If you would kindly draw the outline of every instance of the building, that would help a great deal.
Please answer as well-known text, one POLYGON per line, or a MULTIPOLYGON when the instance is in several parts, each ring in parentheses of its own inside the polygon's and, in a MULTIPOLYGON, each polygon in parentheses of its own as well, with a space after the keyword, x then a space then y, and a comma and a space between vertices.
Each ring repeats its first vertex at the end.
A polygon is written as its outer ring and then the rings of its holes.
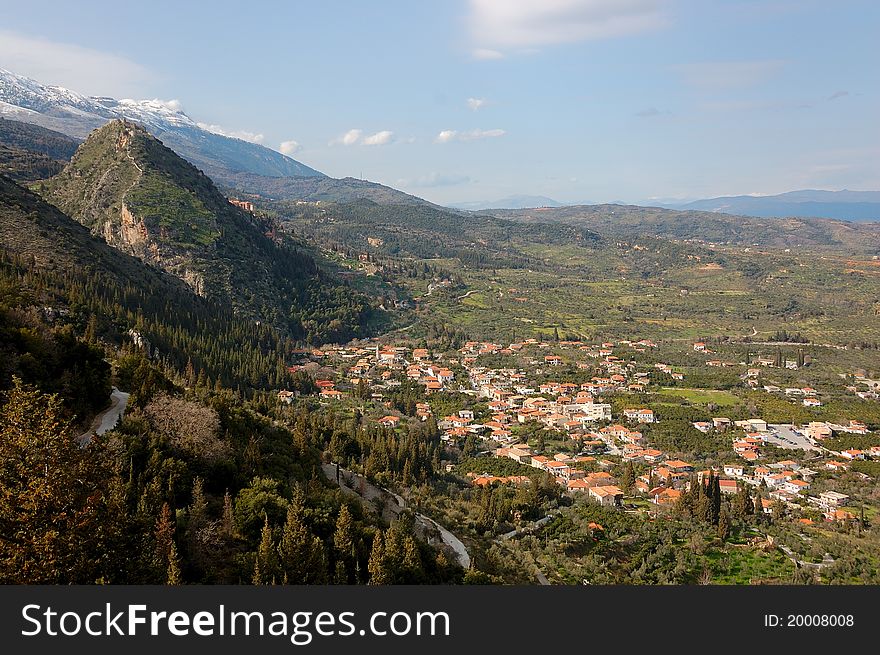
POLYGON ((640 423, 655 423, 655 417, 653 411, 649 409, 624 409, 624 417, 628 420, 640 423))
POLYGON ((255 210, 253 203, 248 201, 243 201, 236 198, 228 198, 229 203, 246 211, 253 213, 255 210))
POLYGON ((619 506, 623 497, 623 492, 616 486, 610 485, 608 486, 591 487, 589 490, 590 497, 604 506, 619 506))
POLYGON ((826 491, 819 494, 818 499, 809 499, 825 510, 833 510, 846 505, 850 499, 848 495, 833 491, 826 491))

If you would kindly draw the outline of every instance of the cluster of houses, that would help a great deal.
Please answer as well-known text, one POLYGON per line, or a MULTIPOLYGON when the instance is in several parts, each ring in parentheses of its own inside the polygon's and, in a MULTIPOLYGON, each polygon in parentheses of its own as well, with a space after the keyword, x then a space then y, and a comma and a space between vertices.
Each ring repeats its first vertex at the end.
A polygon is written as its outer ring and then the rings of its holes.
POLYGON ((862 399, 871 400, 876 400, 880 399, 880 380, 871 379, 861 372, 854 375, 854 384, 847 386, 847 391, 853 393, 862 399))
MULTIPOLYGON (((481 438, 496 454, 549 473, 570 495, 585 494, 605 506, 620 505, 624 494, 609 471, 613 462, 595 459, 601 454, 647 465, 648 472, 634 480, 633 491, 660 506, 674 504, 693 480, 709 474, 648 445, 639 427, 658 421, 652 409, 635 406, 624 407, 613 424, 612 405, 601 398, 606 394, 639 393, 649 384, 649 373, 614 354, 618 344, 643 352, 657 346, 649 340, 594 344, 572 341, 546 342, 530 339, 505 345, 489 342, 467 342, 457 354, 436 354, 427 349, 374 345, 335 346, 310 353, 326 362, 328 357, 352 388, 365 382, 373 399, 382 400, 382 390, 399 386, 404 378, 423 386, 426 394, 454 390, 484 401, 490 412, 479 417, 467 408, 436 418, 443 440, 456 445, 469 436, 481 438), (519 443, 516 426, 533 422, 577 443, 579 454, 536 455, 528 445, 519 443), (493 368, 480 364, 482 355, 518 355, 518 366, 493 368), (555 371, 563 366, 592 371, 575 382, 559 381, 555 371)), ((846 495, 828 491, 812 496, 809 491, 816 472, 791 460, 762 464, 767 443, 779 445, 776 428, 786 427, 832 457, 809 464, 820 470, 845 471, 855 459, 880 458, 880 447, 834 453, 822 448, 820 443, 838 433, 867 434, 866 424, 855 420, 842 425, 815 421, 803 426, 772 426, 760 417, 737 421, 722 416, 691 424, 702 433, 731 431, 732 449, 744 463, 727 465, 715 471, 722 493, 735 494, 741 485, 767 489, 763 510, 771 513, 774 501, 802 508, 805 502, 822 510, 831 519, 845 516, 846 495)), ((761 368, 749 368, 743 377, 747 386, 801 400, 805 406, 821 406, 817 391, 810 387, 781 388, 759 383, 761 368)), ((501 476, 473 475, 473 485, 529 484, 528 476, 501 476)), ((316 378, 321 398, 338 399, 348 393, 337 389, 335 381, 316 378)), ((392 430, 400 425, 402 417, 390 413, 374 420, 392 430)), ((655 369, 680 381, 685 376, 666 363, 653 363, 655 369)), ((418 402, 415 415, 424 422, 433 416, 430 404, 418 402)), ((871 392, 880 391, 880 382, 855 378, 871 392)), ((778 366, 778 359, 759 358, 754 362, 761 366, 778 366)), ((693 343, 694 352, 711 353, 704 342, 693 343)), ((281 390, 279 399, 291 403, 295 394, 281 390)), ((732 363, 712 361, 706 364, 724 366, 732 363)))
POLYGON ((562 453, 551 456, 533 454, 531 447, 526 444, 519 444, 508 448, 502 447, 493 452, 495 457, 505 457, 548 473, 554 477, 558 483, 564 486, 569 493, 576 494, 585 493, 602 504, 609 506, 620 505, 624 492, 616 486, 617 480, 607 471, 588 472, 581 466, 596 464, 596 457, 582 455, 572 456, 562 453))

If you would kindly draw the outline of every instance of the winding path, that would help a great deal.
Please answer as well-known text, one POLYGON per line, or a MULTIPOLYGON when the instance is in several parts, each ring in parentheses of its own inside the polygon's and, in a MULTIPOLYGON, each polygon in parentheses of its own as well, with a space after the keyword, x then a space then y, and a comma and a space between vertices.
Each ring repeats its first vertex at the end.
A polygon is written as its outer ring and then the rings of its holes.
POLYGON ((77 437, 77 441, 82 447, 89 444, 93 435, 102 435, 114 428, 125 411, 130 395, 129 393, 120 391, 117 387, 113 387, 110 397, 110 407, 97 415, 93 421, 89 430, 77 437))
MULTIPOLYGON (((358 496, 367 501, 372 501, 378 498, 387 501, 392 501, 396 506, 393 510, 395 514, 399 514, 406 506, 406 500, 399 495, 387 489, 377 486, 358 473, 339 467, 340 477, 340 487, 344 490, 358 496)), ((424 526, 437 531, 443 543, 454 551, 457 561, 462 568, 469 569, 471 565, 471 558, 464 543, 453 534, 431 518, 419 513, 414 513, 416 520, 424 526)), ((332 482, 336 482, 336 463, 322 464, 322 470, 325 476, 332 482)))

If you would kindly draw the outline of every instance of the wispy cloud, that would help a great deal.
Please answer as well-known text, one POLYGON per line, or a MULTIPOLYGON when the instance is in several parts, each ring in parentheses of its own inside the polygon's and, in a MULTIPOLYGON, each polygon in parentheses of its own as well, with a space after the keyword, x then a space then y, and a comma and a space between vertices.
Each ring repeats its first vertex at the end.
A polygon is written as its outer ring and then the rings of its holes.
POLYGON ((500 137, 506 134, 505 130, 499 129, 484 130, 476 129, 468 131, 446 130, 441 131, 435 138, 435 143, 446 143, 454 141, 468 141, 500 137))
POLYGON ((227 130, 219 125, 200 122, 196 123, 200 128, 208 131, 217 134, 246 141, 253 143, 260 144, 264 141, 264 135, 261 133, 257 133, 245 130, 227 130))
POLYGON ((778 75, 787 63, 783 60, 756 60, 749 61, 700 62, 676 66, 675 70, 681 74, 685 82, 692 86, 702 89, 715 91, 720 90, 750 87, 767 81, 778 75))
POLYGON ((467 99, 467 107, 473 111, 476 111, 482 108, 486 105, 487 101, 483 98, 474 98, 472 97, 467 99))
POLYGON ((845 90, 840 90, 835 92, 827 98, 828 101, 832 101, 849 95, 849 92, 845 90))
POLYGON ((496 60, 504 58, 504 54, 497 50, 482 48, 475 48, 471 53, 474 59, 481 60, 496 60))
POLYGON ((148 68, 122 56, 69 43, 57 42, 41 37, 29 36, 6 30, 0 30, 0 67, 6 68, 18 74, 33 78, 45 84, 59 85, 84 94, 120 97, 144 97, 144 88, 157 80, 158 76, 148 68))
POLYGON ((394 135, 392 131, 384 130, 363 138, 362 145, 370 146, 377 145, 386 145, 392 143, 394 139, 394 135))
POLYGON ((434 172, 411 179, 406 178, 397 180, 399 186, 411 188, 415 187, 424 188, 454 186, 465 184, 471 182, 470 176, 461 174, 445 174, 434 172))
POLYGON ((278 148, 279 152, 285 155, 291 156, 302 150, 301 144, 294 140, 289 140, 287 141, 281 142, 278 148))
POLYGON ((630 35, 661 28, 667 24, 666 0, 469 0, 470 11, 468 21, 473 41, 481 52, 494 53, 498 59, 504 49, 518 49, 630 35))

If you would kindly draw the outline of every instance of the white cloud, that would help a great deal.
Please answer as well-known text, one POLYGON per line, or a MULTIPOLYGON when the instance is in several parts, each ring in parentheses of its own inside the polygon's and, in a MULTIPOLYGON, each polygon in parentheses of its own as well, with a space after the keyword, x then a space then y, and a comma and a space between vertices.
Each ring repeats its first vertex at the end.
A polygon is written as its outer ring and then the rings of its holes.
POLYGON ((457 132, 454 130, 444 130, 439 133, 435 139, 436 143, 445 143, 451 141, 456 138, 457 132))
POLYGON ((504 58, 504 54, 496 50, 483 48, 475 48, 471 53, 473 57, 478 60, 496 60, 504 58))
POLYGON ((358 129, 351 129, 331 141, 328 145, 342 145, 349 146, 357 144, 360 140, 362 135, 362 130, 358 129))
POLYGON ((472 98, 467 98, 467 105, 470 110, 476 111, 484 107, 487 103, 486 99, 482 98, 472 98))
POLYGON ((297 141, 293 140, 289 140, 281 143, 278 148, 279 152, 285 155, 291 156, 302 150, 302 146, 297 141))
POLYGON ((149 101, 150 103, 154 103, 164 107, 172 111, 177 112, 183 112, 183 107, 181 101, 176 99, 168 100, 154 99, 149 101))
POLYGON ((703 62, 677 66, 676 70, 683 75, 685 81, 692 86, 708 90, 719 90, 749 87, 766 81, 777 75, 787 63, 782 60, 757 60, 753 61, 703 62))
POLYGON ((351 129, 346 132, 333 139, 329 144, 330 146, 339 145, 349 146, 358 145, 370 146, 381 145, 386 145, 394 141, 394 132, 387 130, 383 130, 368 136, 364 136, 362 129, 351 129))
POLYGON ((663 27, 668 23, 665 12, 666 0, 470 0, 469 24, 473 40, 483 52, 493 52, 502 57, 500 50, 507 48, 522 48, 630 35, 663 27))
POLYGON ((435 143, 447 143, 453 141, 468 141, 499 137, 505 135, 507 131, 500 129, 496 129, 484 130, 476 129, 468 131, 443 130, 435 138, 435 143))
POLYGON ((84 94, 119 97, 144 97, 144 87, 156 81, 158 76, 149 69, 125 57, 69 43, 55 42, 45 38, 28 36, 5 30, 0 30, 0 67, 6 68, 18 74, 33 78, 42 83, 62 86, 84 94))
POLYGON ((849 92, 845 90, 839 90, 834 93, 827 98, 828 101, 832 101, 839 98, 848 96, 849 92))
POLYGON ((361 144, 366 146, 377 145, 386 145, 392 142, 394 138, 393 132, 387 130, 383 130, 364 138, 361 144))
POLYGON ((256 133, 245 130, 230 131, 225 129, 219 125, 198 122, 196 126, 213 133, 254 143, 261 144, 264 140, 264 135, 261 133, 256 133))

